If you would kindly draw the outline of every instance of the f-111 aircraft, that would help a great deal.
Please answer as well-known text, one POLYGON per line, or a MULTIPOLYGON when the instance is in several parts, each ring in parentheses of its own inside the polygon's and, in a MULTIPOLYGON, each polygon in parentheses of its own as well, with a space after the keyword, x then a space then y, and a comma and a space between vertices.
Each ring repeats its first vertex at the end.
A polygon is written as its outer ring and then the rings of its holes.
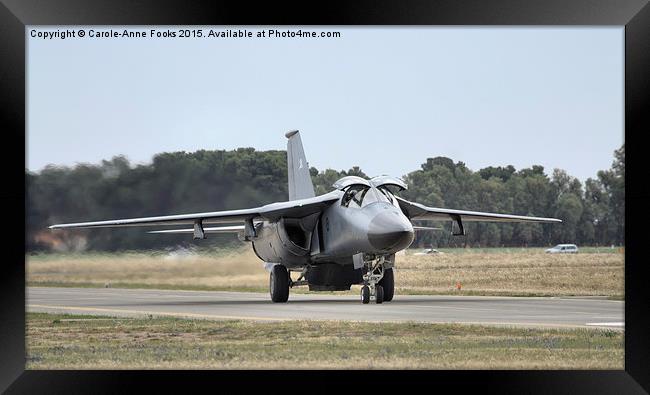
POLYGON ((352 284, 361 284, 361 302, 367 304, 372 298, 376 303, 389 302, 394 298, 394 277, 395 253, 408 247, 414 239, 414 230, 435 229, 413 225, 412 220, 451 220, 458 230, 453 235, 465 235, 463 223, 471 221, 557 223, 562 221, 558 219, 469 211, 430 207, 401 198, 395 194, 408 188, 402 179, 389 176, 378 176, 369 180, 355 176, 344 177, 335 182, 332 191, 319 196, 315 195, 299 132, 295 130, 286 133, 288 144, 287 148, 289 201, 272 203, 256 208, 211 212, 51 225, 49 229, 149 226, 189 225, 193 228, 153 230, 149 233, 193 234, 194 239, 205 239, 208 233, 237 233, 242 241, 250 242, 255 253, 264 263, 266 270, 270 272, 270 297, 273 302, 287 302, 290 288, 307 285, 310 291, 349 290, 352 284), (291 271, 300 273, 296 280, 291 279, 291 271))

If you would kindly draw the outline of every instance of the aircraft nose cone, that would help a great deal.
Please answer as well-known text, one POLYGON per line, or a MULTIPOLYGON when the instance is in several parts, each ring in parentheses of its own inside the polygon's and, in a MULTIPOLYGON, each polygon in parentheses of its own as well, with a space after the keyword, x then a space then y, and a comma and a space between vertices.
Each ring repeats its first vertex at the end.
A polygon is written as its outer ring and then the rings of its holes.
POLYGON ((409 246, 412 242, 414 238, 414 232, 412 226, 409 221, 393 211, 385 211, 377 214, 370 222, 368 234, 368 240, 373 247, 381 251, 390 252, 396 252, 409 246))

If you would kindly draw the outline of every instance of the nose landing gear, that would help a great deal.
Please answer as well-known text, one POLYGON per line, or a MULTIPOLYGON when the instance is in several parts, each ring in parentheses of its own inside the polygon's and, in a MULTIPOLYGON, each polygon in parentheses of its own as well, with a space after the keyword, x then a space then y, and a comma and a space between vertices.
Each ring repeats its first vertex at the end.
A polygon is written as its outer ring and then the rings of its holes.
MULTIPOLYGON (((361 300, 363 304, 368 304, 371 298, 375 299, 376 304, 382 304, 385 299, 384 287, 381 282, 385 274, 384 264, 385 260, 384 256, 377 257, 379 258, 364 262, 367 269, 366 273, 363 276, 364 284, 361 289, 361 300)), ((391 300, 392 298, 392 292, 391 294, 391 300)))

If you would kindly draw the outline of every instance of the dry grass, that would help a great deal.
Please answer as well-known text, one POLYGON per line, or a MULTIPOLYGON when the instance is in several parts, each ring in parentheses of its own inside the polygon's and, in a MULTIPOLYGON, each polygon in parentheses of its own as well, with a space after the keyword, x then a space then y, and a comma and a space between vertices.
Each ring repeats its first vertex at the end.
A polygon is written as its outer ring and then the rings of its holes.
MULTIPOLYGON (((522 295, 529 296, 603 295, 622 299, 624 290, 624 255, 619 253, 582 253, 574 255, 545 254, 538 249, 511 252, 461 251, 431 256, 401 255, 396 259, 396 292, 406 294, 522 295), (460 292, 456 288, 457 282, 462 286, 460 292)), ((249 248, 227 253, 179 256, 139 253, 60 255, 46 255, 28 256, 26 274, 29 285, 94 286, 166 288, 190 289, 267 291, 268 275, 261 262, 249 248)), ((297 288, 291 291, 300 292, 306 288, 297 288)), ((351 292, 358 293, 356 285, 351 292)))
POLYGON ((108 284, 113 287, 128 286, 157 287, 163 288, 264 290, 268 287, 268 273, 264 270, 262 262, 256 257, 251 249, 247 248, 239 251, 235 250, 220 254, 181 254, 177 255, 157 253, 128 253, 106 254, 47 255, 27 257, 26 279, 29 284, 104 286, 108 284))
POLYGON ((333 369, 624 369, 624 336, 622 332, 596 329, 556 329, 512 328, 451 324, 389 323, 382 324, 332 321, 295 321, 267 323, 244 321, 215 321, 168 318, 133 319, 27 313, 27 369, 333 369))
POLYGON ((397 291, 405 293, 449 293, 468 294, 551 296, 562 295, 601 295, 622 298, 624 291, 624 255, 608 253, 587 253, 573 255, 547 254, 540 252, 498 253, 477 253, 467 252, 424 256, 409 255, 398 257, 395 274, 397 291), (455 290, 458 282, 461 286, 461 292, 455 290))

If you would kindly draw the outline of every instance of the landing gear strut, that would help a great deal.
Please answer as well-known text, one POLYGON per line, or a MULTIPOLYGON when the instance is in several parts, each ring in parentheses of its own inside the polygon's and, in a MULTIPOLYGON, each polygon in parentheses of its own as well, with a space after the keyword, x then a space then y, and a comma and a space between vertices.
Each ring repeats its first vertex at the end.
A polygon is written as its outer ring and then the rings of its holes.
POLYGON ((361 300, 363 304, 368 304, 372 297, 378 305, 384 302, 383 301, 392 299, 392 288, 390 291, 390 299, 386 299, 385 291, 382 282, 387 270, 390 270, 392 275, 392 269, 384 269, 385 258, 382 256, 378 257, 378 258, 365 262, 366 272, 363 276, 364 284, 361 289, 361 300))

